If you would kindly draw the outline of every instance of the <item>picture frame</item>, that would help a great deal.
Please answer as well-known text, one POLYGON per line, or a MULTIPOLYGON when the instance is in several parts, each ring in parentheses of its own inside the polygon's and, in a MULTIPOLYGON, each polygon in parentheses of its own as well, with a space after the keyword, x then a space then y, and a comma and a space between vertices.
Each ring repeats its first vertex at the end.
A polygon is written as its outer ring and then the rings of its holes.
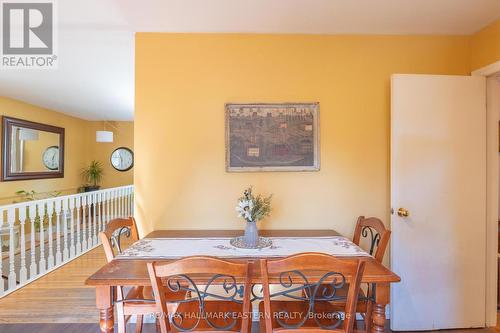
POLYGON ((225 103, 226 167, 226 172, 245 172, 320 171, 320 137, 319 102, 312 103, 225 103))

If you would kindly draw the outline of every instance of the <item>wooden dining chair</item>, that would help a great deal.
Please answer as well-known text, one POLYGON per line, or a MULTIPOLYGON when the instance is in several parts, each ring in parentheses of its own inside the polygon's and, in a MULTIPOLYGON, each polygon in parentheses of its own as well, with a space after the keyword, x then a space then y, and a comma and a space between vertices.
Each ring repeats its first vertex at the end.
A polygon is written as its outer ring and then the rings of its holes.
POLYGON ((248 262, 240 263, 228 261, 212 257, 199 256, 185 258, 169 263, 155 262, 147 264, 148 270, 156 301, 156 311, 162 333, 179 332, 205 332, 209 331, 250 333, 251 317, 251 305, 250 301, 251 277, 249 270, 250 266, 248 262), (181 292, 190 293, 191 297, 174 300, 169 300, 164 297, 167 290, 171 293, 181 292), (172 303, 176 303, 177 307, 174 312, 167 306, 172 303))
POLYGON ((115 255, 122 252, 122 243, 123 237, 128 238, 130 242, 136 242, 139 238, 136 223, 133 217, 127 218, 120 218, 114 219, 108 222, 104 231, 99 233, 99 236, 102 243, 106 258, 108 262, 112 261, 115 257, 115 255))
MULTIPOLYGON (((117 312, 116 317, 118 324, 118 333, 126 333, 126 325, 132 315, 137 315, 136 326, 136 333, 142 332, 143 318, 146 315, 154 314, 156 309, 151 287, 135 286, 126 292, 123 287, 116 287, 114 295, 117 312)), ((128 238, 131 243, 139 239, 135 220, 132 216, 128 218, 119 218, 111 220, 107 225, 104 231, 99 233, 99 235, 108 262, 112 261, 116 254, 122 253, 123 239, 124 237, 128 238)))
MULTIPOLYGON (((380 219, 373 217, 366 218, 363 216, 358 216, 353 238, 353 243, 363 248, 379 262, 382 263, 390 238, 391 231, 386 228, 384 224, 380 219)), ((371 331, 372 322, 373 300, 374 294, 372 285, 369 285, 361 290, 360 293, 356 312, 362 315, 364 322, 364 328, 367 333, 371 331)), ((328 292, 329 286, 322 286, 322 288, 326 289, 325 292, 328 292)), ((357 323, 355 323, 355 327, 357 328, 357 323)))
POLYGON ((365 238, 368 242, 367 252, 374 257, 380 264, 382 261, 390 239, 391 231, 386 228, 384 224, 380 219, 373 217, 366 218, 363 216, 359 216, 356 225, 354 233, 353 241, 356 245, 361 246, 362 238, 365 238))
MULTIPOLYGON (((373 217, 366 218, 363 216, 358 216, 353 238, 353 243, 363 248, 379 262, 382 263, 390 238, 391 231, 386 228, 384 224, 380 219, 373 217)), ((361 296, 357 306, 357 312, 361 314, 364 320, 364 327, 366 332, 370 332, 372 324, 373 299, 374 295, 374 288, 372 285, 368 285, 366 289, 361 291, 361 296)))
POLYGON ((260 304, 261 313, 264 313, 264 320, 261 326, 261 332, 315 332, 332 331, 351 333, 356 319, 356 305, 365 262, 361 259, 343 260, 321 253, 302 253, 282 259, 274 260, 261 260, 260 264, 263 286, 263 300, 260 304), (327 283, 332 288, 326 293, 321 287, 327 283), (336 291, 345 290, 347 288, 347 295, 339 295, 336 291), (271 285, 278 287, 277 291, 271 293, 271 285))

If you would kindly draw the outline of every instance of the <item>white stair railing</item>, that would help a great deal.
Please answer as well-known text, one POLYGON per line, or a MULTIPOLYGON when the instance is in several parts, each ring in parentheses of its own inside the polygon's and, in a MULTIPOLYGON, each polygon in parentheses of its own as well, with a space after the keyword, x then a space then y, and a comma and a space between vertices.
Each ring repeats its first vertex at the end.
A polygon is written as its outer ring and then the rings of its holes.
POLYGON ((74 259, 99 245, 98 233, 104 230, 109 221, 114 218, 133 216, 134 201, 134 185, 125 186, 40 200, 23 202, 5 206, 0 206, 0 271, 2 279, 0 281, 0 298, 74 259))

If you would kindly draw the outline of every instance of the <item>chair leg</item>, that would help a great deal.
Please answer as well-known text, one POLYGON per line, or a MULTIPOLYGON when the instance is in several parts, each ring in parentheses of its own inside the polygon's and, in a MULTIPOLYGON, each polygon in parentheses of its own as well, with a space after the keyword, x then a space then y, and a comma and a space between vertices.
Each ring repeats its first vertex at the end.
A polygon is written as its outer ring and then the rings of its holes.
POLYGON ((168 329, 167 322, 168 319, 165 318, 165 316, 162 316, 158 318, 159 325, 160 327, 161 333, 168 333, 168 329))
POLYGON ((143 321, 143 315, 137 315, 136 322, 136 328, 135 332, 138 333, 142 333, 143 321))
POLYGON ((126 322, 122 303, 117 303, 116 306, 116 315, 115 317, 117 321, 118 327, 118 333, 126 333, 126 322))
POLYGON ((161 329, 159 320, 157 319, 159 318, 156 318, 155 323, 156 329, 156 333, 161 333, 161 329))
POLYGON ((367 303, 367 311, 365 315, 365 330, 367 333, 371 333, 372 319, 373 303, 370 301, 369 301, 367 303))

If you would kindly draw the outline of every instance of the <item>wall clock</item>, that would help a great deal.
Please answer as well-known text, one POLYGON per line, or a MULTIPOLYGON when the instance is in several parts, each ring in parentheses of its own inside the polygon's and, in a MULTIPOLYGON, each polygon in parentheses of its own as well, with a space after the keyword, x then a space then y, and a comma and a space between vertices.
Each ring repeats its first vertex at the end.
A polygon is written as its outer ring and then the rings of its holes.
POLYGON ((126 171, 130 170, 133 166, 134 158, 132 150, 128 148, 124 147, 119 147, 112 152, 111 157, 111 163, 114 168, 119 171, 126 171))
POLYGON ((44 152, 42 156, 42 160, 45 167, 50 170, 58 170, 59 168, 59 147, 57 146, 49 146, 44 152))

